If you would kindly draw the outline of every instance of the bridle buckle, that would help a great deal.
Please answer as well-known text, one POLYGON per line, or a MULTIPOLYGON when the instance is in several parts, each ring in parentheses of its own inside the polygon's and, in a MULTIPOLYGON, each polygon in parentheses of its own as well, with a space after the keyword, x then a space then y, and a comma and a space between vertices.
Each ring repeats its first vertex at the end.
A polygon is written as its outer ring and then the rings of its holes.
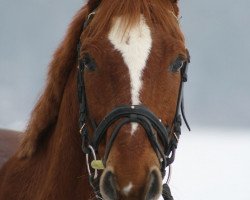
POLYGON ((95 162, 97 159, 96 154, 94 148, 90 145, 89 144, 88 149, 90 150, 89 152, 91 153, 87 153, 86 156, 86 163, 87 169, 89 176, 94 178, 95 180, 98 176, 98 170, 96 169, 94 169, 94 173, 92 173, 90 167, 91 169, 90 165, 89 154, 91 154, 95 162))
POLYGON ((80 129, 79 132, 82 136, 83 129, 86 127, 86 123, 84 123, 80 129))

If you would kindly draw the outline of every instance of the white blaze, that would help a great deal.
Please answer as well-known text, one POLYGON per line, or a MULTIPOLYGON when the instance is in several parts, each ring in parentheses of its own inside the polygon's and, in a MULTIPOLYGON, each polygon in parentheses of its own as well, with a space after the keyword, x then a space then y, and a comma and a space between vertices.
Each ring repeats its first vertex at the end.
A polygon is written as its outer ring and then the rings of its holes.
MULTIPOLYGON (((146 23, 144 16, 141 16, 139 23, 137 24, 128 31, 126 33, 122 32, 123 28, 122 19, 121 17, 116 18, 111 29, 108 37, 110 41, 114 46, 122 55, 123 59, 129 70, 131 86, 132 105, 140 105, 140 93, 142 86, 142 75, 151 50, 152 45, 152 41, 151 32, 149 27, 146 23)), ((138 126, 136 123, 132 123, 132 127, 131 134, 134 133, 138 126)))
POLYGON ((133 187, 133 184, 131 182, 125 187, 124 187, 122 191, 125 196, 128 196, 131 191, 133 187))

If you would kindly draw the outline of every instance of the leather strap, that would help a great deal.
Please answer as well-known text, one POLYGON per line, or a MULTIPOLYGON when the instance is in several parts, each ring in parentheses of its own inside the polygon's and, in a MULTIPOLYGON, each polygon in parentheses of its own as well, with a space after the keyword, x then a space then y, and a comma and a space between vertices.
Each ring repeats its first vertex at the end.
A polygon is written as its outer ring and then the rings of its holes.
MULTIPOLYGON (((144 119, 141 117, 144 117, 148 119, 152 125, 159 135, 159 136, 164 147, 168 147, 168 139, 167 141, 168 135, 168 131, 165 127, 154 114, 145 107, 140 105, 130 106, 124 105, 126 106, 121 106, 116 108, 107 115, 101 122, 95 131, 94 134, 92 141, 92 144, 95 150, 97 151, 100 143, 106 133, 107 129, 116 121, 121 118, 125 117, 130 119, 130 122, 137 121, 137 119, 144 119)), ((165 149, 164 152, 166 152, 165 149)))

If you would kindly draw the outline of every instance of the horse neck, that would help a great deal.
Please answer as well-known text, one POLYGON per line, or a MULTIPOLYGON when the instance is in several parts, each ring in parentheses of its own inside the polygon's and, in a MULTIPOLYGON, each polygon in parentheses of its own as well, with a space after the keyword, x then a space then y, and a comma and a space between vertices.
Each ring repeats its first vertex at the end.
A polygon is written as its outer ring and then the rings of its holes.
POLYGON ((78 130, 78 110, 77 93, 75 85, 76 78, 75 75, 75 69, 73 69, 69 77, 69 79, 65 87, 59 112, 58 117, 57 124, 56 122, 54 132, 52 136, 53 145, 55 149, 56 155, 62 155, 66 161, 75 161, 72 163, 77 163, 82 165, 84 159, 83 154, 81 150, 81 137, 78 130), (72 160, 73 158, 79 160, 72 160))
POLYGON ((76 89, 75 85, 76 75, 74 68, 71 73, 68 81, 65 87, 64 93, 61 104, 57 122, 55 125, 54 130, 48 142, 47 152, 49 159, 49 170, 51 171, 48 175, 48 182, 54 185, 65 190, 73 190, 67 193, 72 194, 74 191, 81 195, 84 186, 84 191, 86 196, 86 190, 88 187, 88 179, 84 155, 81 150, 81 137, 78 130, 78 106, 76 89), (78 192, 76 188, 80 188, 78 192))

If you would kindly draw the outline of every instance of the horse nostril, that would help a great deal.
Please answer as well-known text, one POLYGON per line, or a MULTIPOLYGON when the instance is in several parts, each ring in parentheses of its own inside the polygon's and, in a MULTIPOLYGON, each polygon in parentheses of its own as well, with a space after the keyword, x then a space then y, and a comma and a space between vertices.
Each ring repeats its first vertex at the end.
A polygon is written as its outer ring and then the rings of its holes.
POLYGON ((100 191, 102 195, 105 200, 116 200, 118 199, 116 187, 116 183, 114 173, 113 175, 112 171, 109 170, 103 173, 100 184, 100 191))
POLYGON ((159 170, 160 169, 155 168, 154 170, 153 168, 149 176, 148 181, 148 182, 145 193, 145 200, 157 200, 160 196, 162 192, 162 179, 161 174, 159 170))

